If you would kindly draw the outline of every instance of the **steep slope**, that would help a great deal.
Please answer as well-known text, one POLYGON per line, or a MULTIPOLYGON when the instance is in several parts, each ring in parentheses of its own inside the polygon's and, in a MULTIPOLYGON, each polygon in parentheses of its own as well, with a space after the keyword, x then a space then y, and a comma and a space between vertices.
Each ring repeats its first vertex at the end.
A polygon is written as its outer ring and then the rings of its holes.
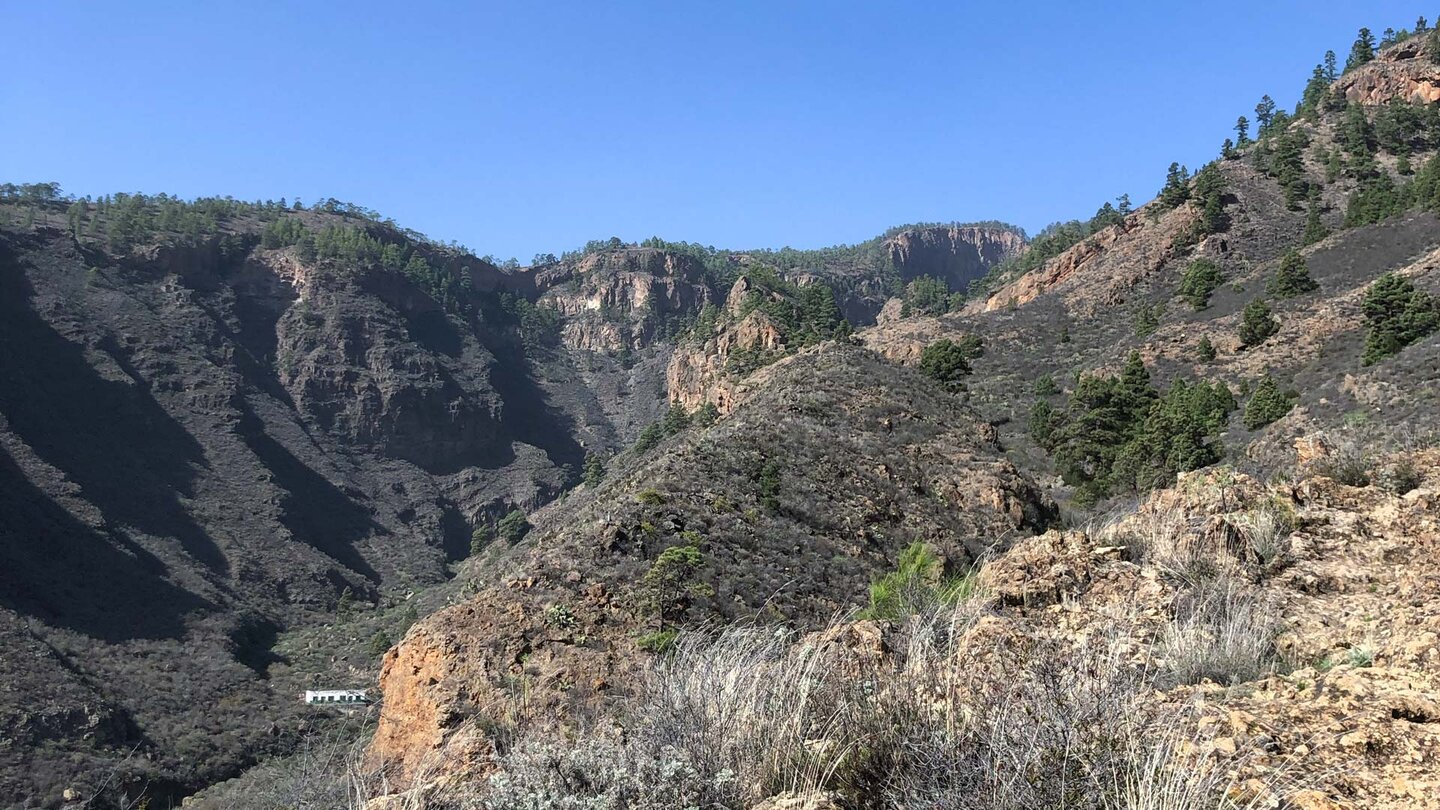
POLYGON ((608 696, 625 693, 657 644, 676 629, 759 616, 811 626, 862 602, 869 582, 914 541, 931 542, 958 571, 1002 539, 1041 529, 1053 516, 1052 507, 995 452, 992 433, 946 392, 859 349, 830 343, 807 350, 760 372, 756 393, 711 428, 692 428, 644 455, 619 457, 600 487, 583 487, 535 516, 532 533, 516 547, 492 546, 468 573, 479 592, 468 601, 423 620, 387 655, 381 678, 385 704, 370 752, 372 762, 402 777, 461 770, 481 762, 495 732, 516 721, 577 725, 608 696))
POLYGON ((1398 172, 1399 156, 1372 145, 1373 157, 1352 153, 1357 127, 1389 127, 1416 145, 1406 158, 1416 167, 1429 161, 1439 144, 1424 107, 1405 119, 1390 100, 1422 99, 1440 71, 1418 42, 1404 42, 1382 51, 1375 60, 1342 77, 1329 89, 1330 106, 1278 124, 1263 140, 1215 161, 1211 168, 1222 190, 1215 196, 1223 226, 1206 232, 1198 184, 1190 183, 1190 200, 1170 208, 1157 199, 951 315, 890 321, 860 333, 864 344, 899 362, 916 362, 926 344, 963 334, 983 334, 989 349, 966 382, 971 404, 1000 427, 1002 442, 1022 467, 1040 474, 1056 468, 1029 435, 1028 415, 1037 399, 1062 410, 1079 374, 1116 372, 1129 350, 1138 351, 1161 387, 1176 379, 1221 381, 1243 397, 1268 376, 1295 394, 1296 408, 1274 424, 1247 431, 1236 417, 1220 437, 1231 457, 1268 472, 1293 463, 1293 439, 1318 431, 1400 441, 1439 429, 1433 386, 1413 384, 1440 373, 1440 337, 1432 335, 1391 358, 1367 367, 1361 360, 1367 329, 1360 302, 1374 281, 1394 271, 1428 292, 1440 292, 1434 249, 1440 245, 1440 219, 1424 210, 1403 211, 1408 178, 1398 172), (1318 288, 1285 297, 1273 292, 1274 277, 1289 250, 1296 250, 1318 288), (1245 346, 1238 335, 1246 306, 1264 300, 1278 322, 1278 332, 1254 346, 1245 346), (1179 294, 1187 271, 1203 260, 1218 268, 1220 280, 1198 311, 1179 294), (1397 188, 1389 216, 1375 223, 1365 207, 1383 187, 1397 188), (1286 174, 1277 161, 1287 142, 1306 145, 1296 153, 1296 173, 1286 174), (1048 375, 1056 392, 1036 392, 1035 381, 1048 375), (1202 338, 1217 350, 1213 360, 1200 356, 1202 338), (1314 190, 1310 202, 1292 192, 1296 186, 1314 190))
MULTIPOLYGON (((350 681, 370 663, 337 640, 337 657, 317 669, 293 668, 271 649, 279 634, 333 619, 344 599, 366 607, 402 599, 406 588, 447 580, 449 563, 467 555, 472 521, 490 512, 543 502, 561 490, 581 455, 567 416, 550 411, 510 327, 448 310, 407 276, 364 263, 297 259, 294 250, 260 248, 255 224, 237 214, 216 234, 185 240, 162 232, 118 252, 54 228, 0 233, 0 465, 4 521, 0 523, 0 608, 7 630, 4 667, 17 674, 1 697, 0 796, 57 802, 66 787, 88 797, 108 778, 113 789, 163 798, 227 776, 262 752, 286 748, 296 729, 295 693, 306 682, 350 681)), ((472 306, 491 307, 478 293, 472 306)))

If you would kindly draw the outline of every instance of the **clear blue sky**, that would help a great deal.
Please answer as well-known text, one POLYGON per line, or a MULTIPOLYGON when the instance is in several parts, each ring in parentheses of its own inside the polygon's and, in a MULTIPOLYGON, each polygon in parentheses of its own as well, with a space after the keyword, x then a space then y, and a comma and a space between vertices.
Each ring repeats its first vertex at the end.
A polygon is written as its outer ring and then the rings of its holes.
POLYGON ((894 224, 920 220, 1005 219, 1033 231, 1053 220, 1085 215, 1123 191, 1141 202, 1154 194, 1171 159, 1197 166, 1213 156, 1232 125, 1266 91, 1289 108, 1327 47, 1344 55, 1358 27, 1410 27, 1423 8, 1395 2, 1069 2, 623 2, 346 2, 0 2, 7 65, 0 86, 0 180, 55 180, 79 196, 124 190, 260 198, 331 196, 373 207, 410 227, 502 257, 568 249, 592 238, 661 236, 729 247, 811 247, 863 240, 894 224))

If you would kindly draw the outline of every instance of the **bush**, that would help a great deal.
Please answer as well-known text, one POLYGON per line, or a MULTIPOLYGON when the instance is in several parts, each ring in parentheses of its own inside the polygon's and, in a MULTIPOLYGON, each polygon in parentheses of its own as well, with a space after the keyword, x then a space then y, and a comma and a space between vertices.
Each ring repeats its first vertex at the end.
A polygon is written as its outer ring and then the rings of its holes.
POLYGON ((1056 384, 1052 375, 1048 374, 1044 374, 1035 380, 1032 386, 1033 393, 1037 396, 1041 397, 1055 395, 1060 390, 1056 384))
POLYGON ((597 486, 603 481, 605 474, 604 460, 599 455, 592 453, 586 453, 583 466, 582 478, 587 487, 593 488, 597 486))
POLYGON ((1310 277, 1306 260, 1294 249, 1287 252, 1267 287, 1269 293, 1279 298, 1291 298, 1317 290, 1319 285, 1310 277))
POLYGON ((1440 329, 1440 298, 1417 289, 1412 281, 1394 273, 1387 273, 1370 286, 1363 301, 1362 306, 1367 332, 1362 361, 1364 365, 1370 365, 1398 353, 1407 346, 1435 332, 1440 329))
POLYGON ((1190 264, 1183 276, 1177 294, 1188 303, 1196 312, 1208 307, 1212 292, 1223 284, 1225 279, 1218 266, 1208 259, 1198 259, 1190 264))
POLYGON ((496 524, 496 535, 507 542, 512 544, 522 539, 532 527, 525 512, 517 508, 508 513, 496 524))
POLYGON ((1279 331, 1280 325, 1265 301, 1258 299, 1248 304, 1243 311, 1238 336, 1245 347, 1250 348, 1261 344, 1279 331))
POLYGON ((1196 356, 1199 361, 1204 362, 1211 362, 1215 360, 1217 356, 1217 352, 1213 344, 1207 336, 1202 336, 1196 347, 1196 356))
POLYGON ((1242 417, 1242 422, 1247 429, 1254 430, 1269 424, 1286 415, 1294 406, 1293 396, 1288 392, 1283 392, 1273 378, 1268 375, 1256 388, 1245 408, 1242 417))
POLYGON ((1161 634, 1160 652, 1173 679, 1179 684, 1195 684, 1207 680, 1226 685, 1248 682, 1265 676, 1274 670, 1277 660, 1274 641, 1279 629, 1279 617, 1274 608, 1262 602, 1254 591, 1234 580, 1223 577, 1192 588, 1177 597, 1175 618, 1161 634))
POLYGON ((902 551, 896 569, 873 584, 869 593, 869 606, 860 614, 864 618, 887 619, 894 620, 932 609, 938 605, 951 605, 973 592, 975 579, 972 575, 946 581, 942 563, 929 545, 917 541, 902 551))
POLYGON ((663 654, 672 648, 678 636, 678 632, 672 628, 648 633, 637 639, 637 646, 642 650, 656 654, 663 654))
POLYGON ((922 353, 919 367, 920 371, 948 388, 957 388, 963 378, 971 373, 969 354, 961 345, 948 339, 942 339, 926 346, 922 353))

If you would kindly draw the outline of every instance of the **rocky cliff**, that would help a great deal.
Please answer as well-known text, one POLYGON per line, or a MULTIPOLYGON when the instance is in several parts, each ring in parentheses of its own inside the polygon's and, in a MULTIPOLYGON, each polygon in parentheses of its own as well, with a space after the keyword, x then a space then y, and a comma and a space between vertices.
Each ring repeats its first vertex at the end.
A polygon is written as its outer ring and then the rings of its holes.
POLYGON ((902 279, 907 281, 920 276, 928 276, 945 280, 954 291, 964 291, 971 282, 984 277, 990 268, 1023 252, 1026 246, 1025 238, 1014 229, 968 225, 949 225, 910 228, 904 229, 885 240, 890 260, 902 279))
POLYGON ((676 333, 706 305, 714 303, 715 294, 703 267, 690 257, 652 248, 624 248, 584 255, 534 270, 537 288, 541 291, 538 303, 554 309, 566 318, 562 332, 565 345, 576 350, 611 353, 638 350, 676 333))

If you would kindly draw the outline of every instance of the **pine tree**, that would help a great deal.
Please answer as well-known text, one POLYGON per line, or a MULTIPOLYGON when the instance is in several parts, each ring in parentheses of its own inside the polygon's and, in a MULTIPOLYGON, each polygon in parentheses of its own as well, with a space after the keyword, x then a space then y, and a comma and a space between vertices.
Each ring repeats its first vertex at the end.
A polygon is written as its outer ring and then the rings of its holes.
POLYGON ((599 485, 605 476, 604 462, 598 454, 588 453, 584 457, 582 477, 587 487, 593 488, 599 485))
POLYGON ((1280 326, 1267 303, 1257 298, 1244 308, 1238 334, 1243 346, 1250 348, 1257 346, 1279 331, 1280 326))
POLYGON ((1328 234, 1328 230, 1322 222, 1320 214, 1320 203, 1319 190, 1312 186, 1307 201, 1307 213, 1303 241, 1304 245, 1311 245, 1325 238, 1328 234))
POLYGON ((919 365, 920 371, 948 388, 957 388, 965 376, 971 373, 969 359, 973 354, 959 344, 949 339, 941 339, 928 345, 923 349, 919 365))
POLYGON ((1367 328, 1367 332, 1362 361, 1364 365, 1370 365, 1398 353, 1407 346, 1440 330, 1440 297, 1418 290, 1411 280, 1394 273, 1387 273, 1371 285, 1362 303, 1362 310, 1367 328))
POLYGON ((1257 138, 1263 138, 1267 135, 1275 116, 1276 104, 1267 93, 1255 107, 1257 127, 1257 138))
POLYGON ((1428 23, 1426 18, 1423 15, 1418 17, 1415 26, 1415 33, 1418 34, 1425 33, 1428 29, 1428 23))
POLYGON ((1299 112, 1307 117, 1313 118, 1319 111, 1329 90, 1330 82, 1327 78, 1324 65, 1316 64, 1302 94, 1302 98, 1299 108, 1299 112))
POLYGON ((1323 58, 1324 76, 1328 83, 1334 83, 1338 77, 1337 64, 1337 56, 1333 50, 1327 50, 1323 58))
POLYGON ((1269 424, 1287 414, 1293 407, 1293 398, 1283 392, 1273 378, 1267 375, 1256 388, 1245 408, 1241 421, 1248 430, 1254 430, 1269 424))
POLYGON ((1249 121, 1245 116, 1241 115, 1237 120, 1235 127, 1237 135, 1236 144, 1237 148, 1243 148, 1251 142, 1249 136, 1249 121))
POLYGON ((1217 352, 1213 344, 1207 336, 1202 336, 1196 347, 1196 358, 1202 362, 1210 362, 1215 360, 1217 356, 1217 352))
POLYGON ((1159 194, 1159 201, 1165 208, 1175 208, 1188 200, 1190 195, 1189 186, 1189 174, 1187 169, 1177 162, 1172 162, 1168 170, 1165 184, 1159 194))
POLYGON ((1212 260, 1202 258, 1192 262, 1183 275, 1177 294, 1187 302, 1196 312, 1208 307, 1211 293, 1224 282, 1224 277, 1219 268, 1212 260))
POLYGON ((689 414, 685 407, 677 400, 673 403, 661 421, 661 428, 665 436, 675 435, 688 427, 690 420, 689 414))
POLYGON ((1299 296, 1318 289, 1318 285, 1309 275, 1307 263, 1297 250, 1291 249, 1283 257, 1275 274, 1269 282, 1267 289, 1270 294, 1283 299, 1299 296))
POLYGON ((1344 69, 1346 73, 1373 60, 1375 53, 1375 39, 1369 28, 1360 28, 1356 40, 1353 44, 1344 69))

